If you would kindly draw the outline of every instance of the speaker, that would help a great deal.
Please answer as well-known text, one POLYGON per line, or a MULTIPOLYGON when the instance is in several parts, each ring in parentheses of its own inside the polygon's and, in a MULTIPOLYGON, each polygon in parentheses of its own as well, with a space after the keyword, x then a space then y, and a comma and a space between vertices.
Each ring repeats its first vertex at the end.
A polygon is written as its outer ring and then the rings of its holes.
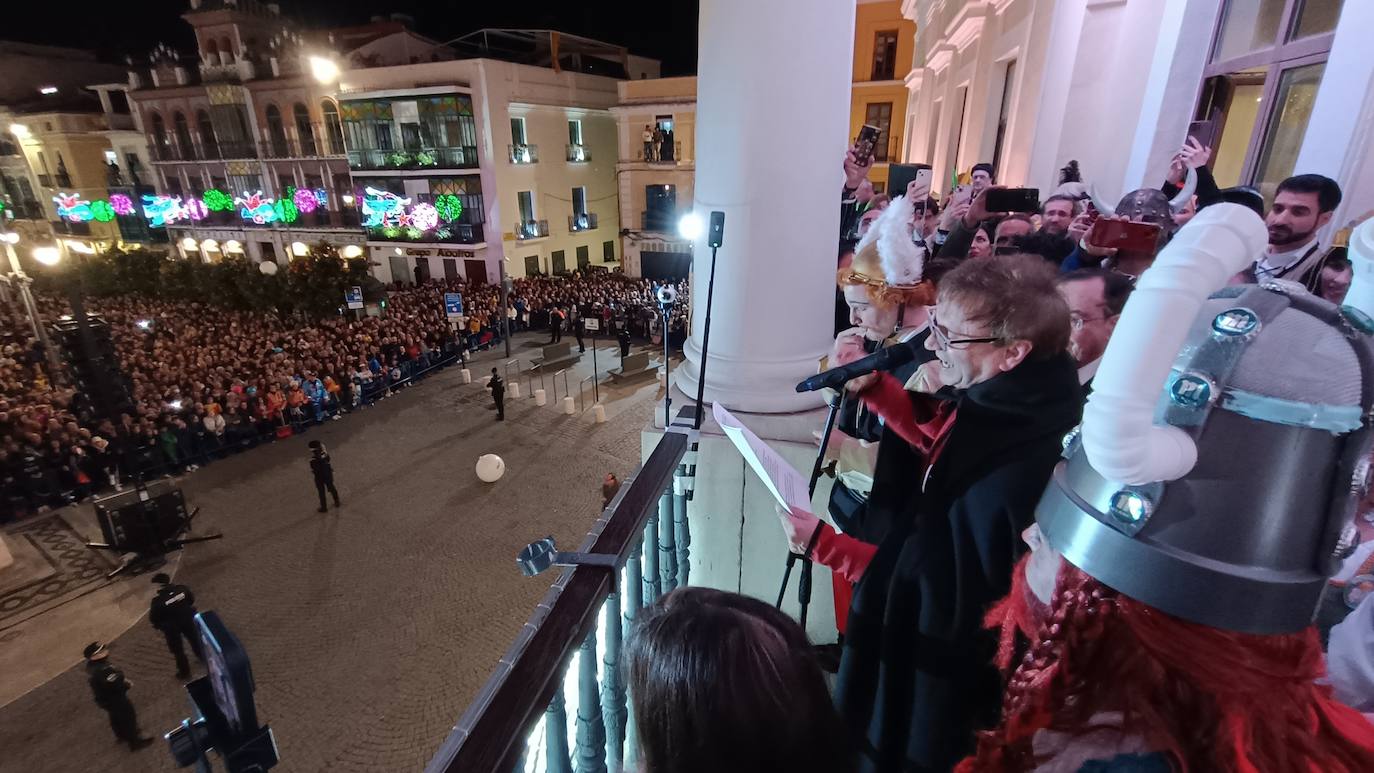
POLYGON ((183 492, 168 481, 157 481, 143 488, 114 494, 96 499, 94 505, 97 520, 106 543, 124 552, 131 552, 143 555, 158 555, 166 552, 165 543, 175 538, 188 528, 188 513, 183 492))
POLYGON ((723 242, 723 234, 725 215, 724 211, 711 211, 708 232, 708 246, 715 248, 722 246, 723 242))

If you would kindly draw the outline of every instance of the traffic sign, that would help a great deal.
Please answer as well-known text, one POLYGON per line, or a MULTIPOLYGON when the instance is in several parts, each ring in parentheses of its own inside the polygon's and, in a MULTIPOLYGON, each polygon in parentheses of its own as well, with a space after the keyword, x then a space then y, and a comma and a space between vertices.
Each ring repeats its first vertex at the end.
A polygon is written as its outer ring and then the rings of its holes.
POLYGON ((345 293, 345 298, 348 309, 360 309, 364 308, 362 289, 360 286, 351 286, 345 293))

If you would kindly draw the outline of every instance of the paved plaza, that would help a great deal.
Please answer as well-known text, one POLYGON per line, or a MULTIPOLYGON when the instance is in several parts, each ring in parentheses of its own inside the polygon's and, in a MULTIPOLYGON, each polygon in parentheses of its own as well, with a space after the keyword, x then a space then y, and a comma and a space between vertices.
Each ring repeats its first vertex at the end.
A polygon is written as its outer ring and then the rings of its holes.
MULTIPOLYGON (((196 531, 221 531, 225 539, 190 546, 168 566, 196 593, 200 610, 216 610, 238 635, 254 661, 259 718, 275 731, 285 771, 417 771, 423 767, 514 637, 554 575, 524 579, 513 562, 518 549, 534 538, 552 534, 563 545, 578 545, 600 509, 602 475, 611 470, 624 477, 638 463, 642 432, 660 391, 653 377, 602 394, 610 420, 596 425, 590 411, 570 416, 527 398, 507 399, 507 421, 498 423, 480 376, 505 359, 491 352, 472 364, 474 383, 465 385, 453 367, 356 415, 208 466, 182 481, 190 503, 201 508, 196 531), (330 449, 344 507, 319 515, 307 462, 306 441, 320 438, 330 449), (477 456, 492 451, 506 459, 506 476, 494 485, 481 484, 472 470, 477 456)), ((164 742, 133 753, 115 741, 103 713, 94 706, 79 659, 90 620, 118 618, 128 630, 113 640, 112 659, 136 684, 131 692, 144 732, 159 736, 188 715, 189 704, 163 640, 141 616, 153 591, 146 573, 102 586, 106 559, 76 548, 92 518, 71 510, 9 528, 8 542, 28 545, 30 562, 65 555, 68 565, 52 566, 54 599, 25 601, 37 614, 19 624, 0 617, 0 664, 21 652, 56 675, 0 707, 0 769, 7 771, 154 771, 175 769, 164 742)), ((601 372, 617 363, 613 348, 603 340, 599 355, 601 372)), ((526 338, 515 353, 527 361, 539 351, 526 338)), ((590 373, 590 350, 571 382, 590 373)))

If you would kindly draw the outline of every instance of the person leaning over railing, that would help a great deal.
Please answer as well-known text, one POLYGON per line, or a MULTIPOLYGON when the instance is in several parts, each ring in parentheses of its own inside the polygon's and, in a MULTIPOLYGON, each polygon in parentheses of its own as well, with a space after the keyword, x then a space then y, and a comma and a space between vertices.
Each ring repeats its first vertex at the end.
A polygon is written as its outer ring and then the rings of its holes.
POLYGON ((640 773, 760 773, 851 773, 854 768, 848 743, 805 632, 787 615, 756 598, 700 587, 683 587, 664 595, 640 614, 626 646, 627 678, 639 748, 640 773))

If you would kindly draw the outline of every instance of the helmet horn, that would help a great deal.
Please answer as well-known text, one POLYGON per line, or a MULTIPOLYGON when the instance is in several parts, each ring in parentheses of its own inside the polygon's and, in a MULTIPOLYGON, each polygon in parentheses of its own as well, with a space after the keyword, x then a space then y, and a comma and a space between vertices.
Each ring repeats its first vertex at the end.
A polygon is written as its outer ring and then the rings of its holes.
POLYGON ((1100 215, 1109 217, 1116 216, 1115 207, 1107 203, 1096 190, 1095 183, 1089 184, 1089 196, 1090 200, 1100 215))
POLYGON ((1189 167, 1184 184, 1179 193, 1169 202, 1171 211, 1177 212, 1187 204, 1194 194, 1196 190, 1198 182, 1198 176, 1195 168, 1189 167))

